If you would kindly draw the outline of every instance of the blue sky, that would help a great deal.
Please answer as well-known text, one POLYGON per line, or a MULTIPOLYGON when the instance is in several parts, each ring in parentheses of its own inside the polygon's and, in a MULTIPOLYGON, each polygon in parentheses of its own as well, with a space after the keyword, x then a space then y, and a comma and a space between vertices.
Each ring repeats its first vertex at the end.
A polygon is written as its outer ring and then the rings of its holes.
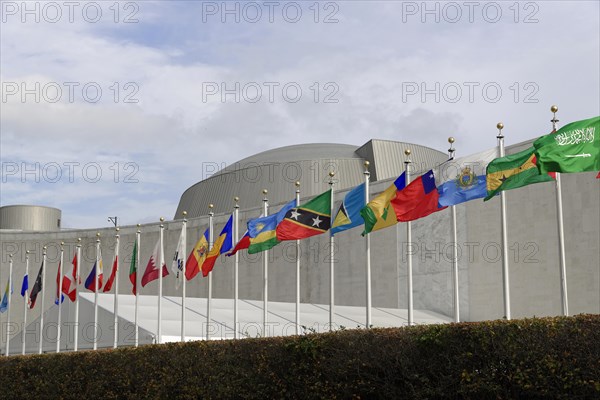
POLYGON ((31 14, 24 13, 21 2, 1 1, 2 21, 0 34, 2 97, 0 116, 2 172, 1 204, 39 204, 62 208, 65 228, 108 226, 107 217, 117 215, 123 224, 154 221, 160 216, 172 218, 182 191, 203 178, 213 164, 226 165, 258 152, 297 143, 334 142, 360 145, 372 138, 403 140, 446 150, 448 136, 456 136, 457 157, 495 146, 496 122, 504 121, 507 145, 548 133, 551 104, 559 104, 561 124, 600 114, 600 9, 597 1, 477 2, 470 11, 462 2, 426 2, 427 14, 421 2, 364 1, 308 2, 275 2, 271 21, 266 2, 150 1, 77 3, 70 21, 69 10, 59 1, 61 17, 46 3, 29 2, 31 14), (236 82, 241 90, 222 98, 222 88, 235 89, 236 82), (94 21, 98 7, 103 13, 94 21), (258 87, 263 96, 256 102, 258 87), (224 6, 235 13, 224 14, 224 6))

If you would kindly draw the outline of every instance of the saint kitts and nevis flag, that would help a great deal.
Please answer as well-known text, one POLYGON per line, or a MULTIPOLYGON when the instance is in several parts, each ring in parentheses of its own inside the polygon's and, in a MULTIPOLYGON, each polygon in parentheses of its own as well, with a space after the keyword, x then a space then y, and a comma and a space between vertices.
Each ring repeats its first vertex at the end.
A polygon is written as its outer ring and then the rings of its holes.
POLYGON ((364 224, 364 220, 360 213, 365 206, 366 186, 364 182, 347 193, 334 218, 331 229, 331 234, 332 236, 339 232, 345 231, 364 224))
POLYGON ((594 171, 600 170, 600 116, 589 119, 573 122, 566 125, 554 133, 543 136, 536 140, 533 144, 537 161, 537 167, 542 175, 549 172, 572 173, 594 171))
POLYGON ((206 277, 212 270, 217 259, 221 254, 225 254, 233 248, 233 233, 232 229, 233 223, 233 214, 228 220, 226 224, 223 228, 219 236, 214 243, 213 246, 208 253, 201 267, 203 276, 206 277))
POLYGON ((263 216, 255 219, 249 220, 247 224, 248 228, 249 241, 248 252, 250 254, 255 254, 269 249, 280 243, 280 241, 277 237, 276 228, 282 222, 289 211, 296 206, 296 201, 292 200, 283 206, 277 213, 267 216, 263 216))
POLYGON ((331 189, 312 199, 300 207, 295 207, 286 212, 282 221, 277 225, 276 232, 277 239, 281 241, 302 239, 321 234, 330 229, 331 211, 331 199, 332 193, 331 189))
POLYGON ((541 174, 538 169, 534 152, 534 146, 523 151, 493 160, 487 167, 487 195, 484 199, 485 202, 493 197, 501 191, 514 189, 536 183, 551 181, 555 179, 554 174, 541 174))

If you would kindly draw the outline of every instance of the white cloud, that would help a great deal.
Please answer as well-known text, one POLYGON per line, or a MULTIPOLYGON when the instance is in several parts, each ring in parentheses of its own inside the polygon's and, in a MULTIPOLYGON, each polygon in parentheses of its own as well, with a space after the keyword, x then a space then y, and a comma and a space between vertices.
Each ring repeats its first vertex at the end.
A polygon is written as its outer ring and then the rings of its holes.
POLYGON ((328 25, 321 22, 331 9, 320 9, 319 23, 314 23, 314 12, 303 2, 303 19, 297 24, 286 23, 278 13, 274 21, 220 23, 220 15, 202 23, 202 3, 176 2, 139 2, 138 24, 116 24, 105 18, 99 23, 21 24, 17 18, 3 24, 0 43, 3 90, 8 82, 26 82, 29 88, 37 82, 79 82, 73 103, 65 95, 54 105, 43 98, 38 105, 29 94, 24 103, 17 94, 2 103, 0 150, 3 163, 100 163, 105 174, 93 187, 81 177, 71 184, 45 185, 11 179, 2 186, 1 203, 44 203, 45 199, 64 211, 63 220, 72 227, 103 224, 108 214, 128 215, 129 223, 173 214, 182 191, 202 177, 202 162, 230 163, 260 151, 296 143, 313 142, 336 142, 360 145, 373 137, 409 141, 445 150, 447 136, 456 136, 459 156, 495 146, 496 122, 503 120, 508 144, 531 138, 549 131, 549 106, 557 102, 563 122, 590 117, 600 110, 600 51, 598 2, 537 2, 536 24, 525 24, 522 19, 532 11, 521 4, 518 24, 509 3, 502 3, 504 15, 500 23, 489 23, 476 14, 475 22, 448 23, 420 22, 421 15, 409 16, 402 23, 402 2, 341 2, 334 16, 340 22, 328 25), (220 93, 203 99, 202 86, 213 82, 231 87, 256 82, 262 89, 264 99, 254 104, 229 94, 222 103, 220 93), (137 164, 139 183, 132 185, 113 182, 114 162, 122 169, 127 161, 137 164), (431 89, 437 84, 450 90, 437 101, 434 94, 403 96, 403 91, 412 83, 431 89), (103 89, 102 99, 94 104, 83 99, 79 88, 94 81, 103 89), (302 89, 302 99, 296 103, 286 102, 280 88, 287 83, 297 83, 302 89), (494 104, 480 91, 486 83, 502 88, 502 97, 494 104), (278 82, 273 103, 268 101, 266 82, 278 82), (463 91, 460 101, 450 101, 456 84, 463 91), (472 103, 465 82, 477 82, 472 103), (138 103, 123 103, 127 93, 138 103), (119 102, 114 101, 116 81, 119 89, 119 102), (338 103, 324 103, 327 93, 338 103), (320 101, 313 101, 317 87, 320 101))

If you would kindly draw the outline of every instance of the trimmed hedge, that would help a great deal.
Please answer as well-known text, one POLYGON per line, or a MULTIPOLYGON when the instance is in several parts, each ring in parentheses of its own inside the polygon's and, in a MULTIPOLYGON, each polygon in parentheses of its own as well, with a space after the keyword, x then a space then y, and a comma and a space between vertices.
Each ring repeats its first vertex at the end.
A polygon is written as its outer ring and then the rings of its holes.
POLYGON ((386 399, 412 398, 423 399, 465 398, 469 399, 544 398, 584 399, 600 398, 600 315, 580 315, 575 317, 544 318, 364 330, 344 330, 327 334, 308 334, 302 336, 208 342, 203 341, 73 353, 6 357, 0 360, 0 397, 10 399, 26 398, 35 399, 58 398, 69 399, 96 398, 113 399, 162 398, 318 399, 351 398, 386 399))

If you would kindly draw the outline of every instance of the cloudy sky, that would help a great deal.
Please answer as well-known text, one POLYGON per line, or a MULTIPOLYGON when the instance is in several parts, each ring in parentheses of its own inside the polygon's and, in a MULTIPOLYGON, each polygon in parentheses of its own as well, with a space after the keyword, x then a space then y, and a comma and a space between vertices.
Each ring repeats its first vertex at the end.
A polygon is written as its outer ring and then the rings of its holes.
POLYGON ((400 140, 447 150, 447 136, 456 136, 457 155, 467 155, 496 145, 496 122, 504 121, 507 145, 548 133, 550 126, 550 104, 559 104, 561 124, 600 114, 600 10, 598 1, 478 2, 426 2, 376 1, 292 2, 106 1, 73 3, 1 1, 0 76, 2 83, 0 152, 2 163, 1 204, 37 204, 62 208, 64 228, 108 226, 107 217, 117 215, 123 224, 156 221, 160 215, 172 219, 181 193, 213 170, 264 150, 300 143, 329 142, 361 145, 372 138, 400 140))

